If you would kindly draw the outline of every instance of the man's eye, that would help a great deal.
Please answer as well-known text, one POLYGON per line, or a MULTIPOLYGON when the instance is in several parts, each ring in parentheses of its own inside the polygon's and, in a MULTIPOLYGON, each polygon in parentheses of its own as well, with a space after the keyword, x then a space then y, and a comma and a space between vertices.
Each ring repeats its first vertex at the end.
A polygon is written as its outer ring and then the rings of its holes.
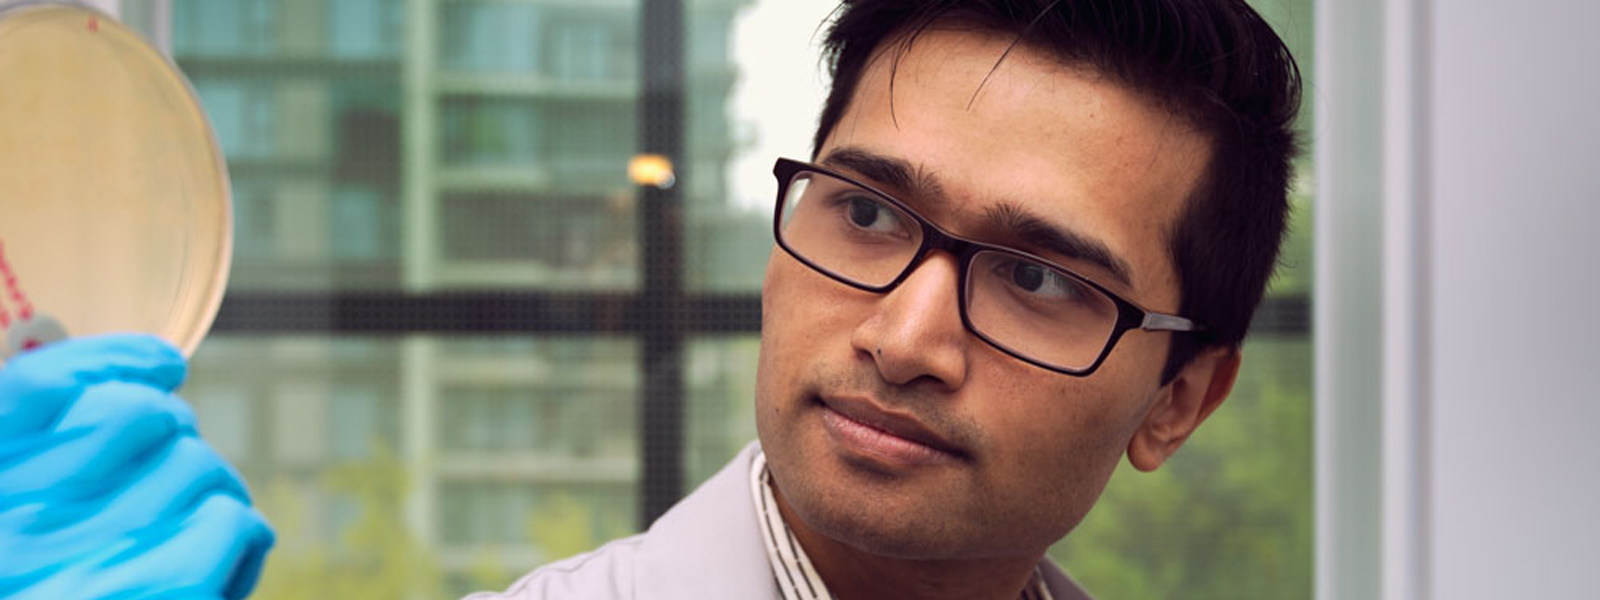
POLYGON ((849 221, 857 227, 880 232, 893 232, 901 229, 900 219, 896 213, 887 206, 878 201, 870 199, 857 197, 849 199, 847 208, 849 221))
POLYGON ((1051 299, 1070 300, 1080 297, 1084 294, 1082 284, 1040 264, 1018 260, 1000 264, 1001 275, 1007 278, 1012 285, 1029 294, 1051 299))
POLYGON ((1044 269, 1037 265, 1017 262, 1012 270, 1012 282, 1026 291, 1035 292, 1043 285, 1045 273, 1044 269))

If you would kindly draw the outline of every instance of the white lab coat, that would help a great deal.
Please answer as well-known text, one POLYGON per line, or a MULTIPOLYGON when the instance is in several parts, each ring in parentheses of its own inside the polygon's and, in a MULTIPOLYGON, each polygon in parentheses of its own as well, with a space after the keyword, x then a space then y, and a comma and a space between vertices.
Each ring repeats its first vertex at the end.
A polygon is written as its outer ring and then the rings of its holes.
MULTIPOLYGON (((477 592, 463 600, 529 600, 542 599, 579 600, 702 600, 706 599, 781 600, 750 495, 749 474, 757 444, 752 442, 718 473, 659 518, 647 532, 611 542, 595 550, 541 567, 500 593, 477 592)), ((1088 600, 1089 596, 1048 559, 1040 561, 1045 581, 1055 600, 1088 600)))

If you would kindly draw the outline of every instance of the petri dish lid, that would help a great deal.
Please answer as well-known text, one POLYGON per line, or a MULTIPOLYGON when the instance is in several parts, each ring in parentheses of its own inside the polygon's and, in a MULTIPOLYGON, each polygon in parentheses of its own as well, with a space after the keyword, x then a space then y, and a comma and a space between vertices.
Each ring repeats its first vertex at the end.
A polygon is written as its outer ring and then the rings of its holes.
POLYGON ((0 6, 0 345, 0 362, 38 341, 37 336, 140 332, 158 335, 191 354, 211 325, 225 287, 231 254, 232 214, 226 166, 212 130, 193 91, 178 70, 136 32, 92 8, 61 2, 29 2, 0 6))

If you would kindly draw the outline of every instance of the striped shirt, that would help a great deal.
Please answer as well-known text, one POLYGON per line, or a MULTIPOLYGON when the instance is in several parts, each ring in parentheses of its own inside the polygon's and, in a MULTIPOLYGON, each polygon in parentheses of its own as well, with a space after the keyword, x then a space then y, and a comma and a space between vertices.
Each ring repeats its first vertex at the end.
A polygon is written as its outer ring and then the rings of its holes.
MULTIPOLYGON (((832 596, 780 513, 773 493, 764 453, 757 451, 752 462, 750 475, 751 493, 760 524, 760 529, 777 584, 785 600, 831 600, 832 596)), ((1032 577, 1020 596, 1021 600, 1053 600, 1041 574, 1036 567, 1032 577)))

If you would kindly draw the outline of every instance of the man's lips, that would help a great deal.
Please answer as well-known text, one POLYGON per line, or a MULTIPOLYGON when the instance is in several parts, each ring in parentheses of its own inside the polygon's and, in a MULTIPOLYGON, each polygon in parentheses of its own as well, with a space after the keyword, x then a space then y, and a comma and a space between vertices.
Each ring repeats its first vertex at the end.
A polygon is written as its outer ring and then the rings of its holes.
POLYGON ((966 458, 966 454, 955 444, 934 432, 911 416, 882 409, 868 399, 851 396, 829 396, 818 399, 829 414, 824 415, 824 423, 834 435, 871 453, 885 455, 900 462, 922 463, 932 459, 966 458))

